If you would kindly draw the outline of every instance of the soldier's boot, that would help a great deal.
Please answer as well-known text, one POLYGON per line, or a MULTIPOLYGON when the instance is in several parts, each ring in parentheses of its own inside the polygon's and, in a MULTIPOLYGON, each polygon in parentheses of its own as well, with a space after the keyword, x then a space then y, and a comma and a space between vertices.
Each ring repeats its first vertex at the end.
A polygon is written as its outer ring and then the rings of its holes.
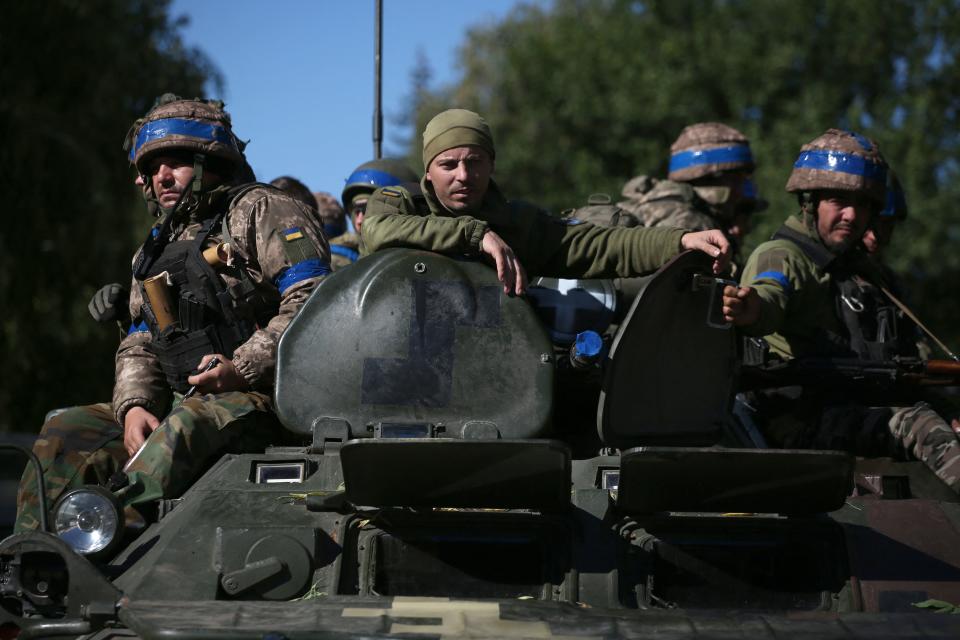
POLYGON ((896 408, 889 423, 890 431, 909 453, 924 462, 948 487, 960 494, 960 440, 950 425, 926 403, 921 402, 911 407, 896 408))
POLYGON ((130 485, 120 493, 124 506, 136 505, 164 498, 176 498, 188 489, 202 473, 226 453, 261 451, 270 444, 283 444, 289 437, 273 412, 269 395, 253 392, 229 392, 192 397, 177 405, 150 435, 142 449, 126 470, 130 485))
MULTIPOLYGON (((33 448, 42 466, 48 509, 52 509, 56 500, 66 491, 88 484, 105 484, 112 474, 122 467, 128 456, 123 445, 123 429, 116 423, 110 403, 70 408, 51 416, 43 426, 33 448)), ((17 517, 14 527, 14 534, 38 528, 40 519, 40 506, 36 474, 33 464, 28 464, 20 481, 17 504, 17 517)))

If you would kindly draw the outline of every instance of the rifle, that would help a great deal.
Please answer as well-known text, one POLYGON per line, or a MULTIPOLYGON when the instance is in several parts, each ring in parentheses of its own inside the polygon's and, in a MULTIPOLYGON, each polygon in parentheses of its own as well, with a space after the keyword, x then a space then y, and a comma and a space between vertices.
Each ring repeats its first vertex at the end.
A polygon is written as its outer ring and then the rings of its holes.
POLYGON ((923 360, 916 358, 899 358, 877 361, 852 358, 828 358, 810 357, 741 367, 740 389, 747 390, 791 386, 838 388, 849 387, 873 391, 880 391, 906 387, 933 387, 960 386, 960 362, 945 359, 923 360))

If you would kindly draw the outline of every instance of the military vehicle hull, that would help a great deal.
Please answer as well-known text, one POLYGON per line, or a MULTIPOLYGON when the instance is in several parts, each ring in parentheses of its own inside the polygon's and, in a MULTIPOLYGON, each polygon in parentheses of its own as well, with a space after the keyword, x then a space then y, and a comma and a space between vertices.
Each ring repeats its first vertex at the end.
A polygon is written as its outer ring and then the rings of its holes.
MULTIPOLYGON (((730 332, 709 324, 709 293, 689 286, 691 272, 702 273, 703 263, 689 254, 657 273, 614 339, 594 401, 598 404, 596 435, 606 449, 587 454, 564 438, 566 409, 551 391, 566 372, 525 302, 502 296, 487 268, 419 252, 397 251, 367 259, 333 276, 318 289, 281 343, 276 403, 286 426, 304 437, 305 445, 223 457, 181 497, 157 504, 157 521, 128 541, 114 558, 89 561, 50 533, 20 534, 0 542, 0 632, 24 637, 147 638, 493 637, 500 638, 847 638, 960 638, 960 619, 914 606, 932 599, 960 604, 960 503, 921 464, 855 460, 839 452, 733 449, 710 446, 729 407, 736 365, 730 332), (662 366, 664 355, 640 337, 664 319, 699 356, 700 373, 662 366), (329 358, 346 363, 332 375, 322 364, 329 358), (371 309, 386 317, 371 334, 371 309), (637 360, 659 365, 649 372, 637 360)), ((677 337, 665 328, 652 337, 666 349, 677 337)))

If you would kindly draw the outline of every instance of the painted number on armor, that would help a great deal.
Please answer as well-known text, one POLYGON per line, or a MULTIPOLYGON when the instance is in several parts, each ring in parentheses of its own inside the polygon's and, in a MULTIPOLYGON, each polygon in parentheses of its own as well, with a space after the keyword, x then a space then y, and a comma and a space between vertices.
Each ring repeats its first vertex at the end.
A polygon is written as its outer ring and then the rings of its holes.
POLYGON ((409 338, 409 355, 405 358, 366 358, 363 364, 361 399, 362 404, 380 404, 436 408, 448 406, 451 397, 456 327, 492 328, 500 325, 500 288, 496 286, 481 287, 475 290, 463 282, 415 280, 412 284, 412 308, 409 338))

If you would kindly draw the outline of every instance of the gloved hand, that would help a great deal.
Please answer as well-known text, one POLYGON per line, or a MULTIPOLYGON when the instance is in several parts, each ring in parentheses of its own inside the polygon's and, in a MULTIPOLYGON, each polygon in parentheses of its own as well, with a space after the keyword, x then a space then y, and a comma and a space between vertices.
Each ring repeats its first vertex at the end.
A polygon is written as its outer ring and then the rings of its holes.
POLYGON ((94 320, 101 323, 113 321, 124 322, 129 321, 129 311, 128 307, 129 291, 119 283, 111 283, 98 290, 91 299, 88 305, 88 310, 94 320))

